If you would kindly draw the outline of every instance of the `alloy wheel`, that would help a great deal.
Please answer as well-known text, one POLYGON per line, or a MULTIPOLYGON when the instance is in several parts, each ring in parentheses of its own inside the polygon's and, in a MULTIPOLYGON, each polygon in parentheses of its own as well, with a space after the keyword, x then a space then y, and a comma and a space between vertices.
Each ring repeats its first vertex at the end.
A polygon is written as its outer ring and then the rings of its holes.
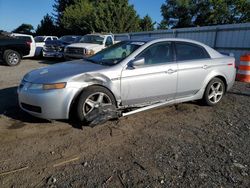
POLYGON ((95 109, 101 107, 109 105, 112 105, 112 101, 108 95, 102 92, 97 92, 95 93, 90 95, 85 101, 83 105, 83 112, 84 116, 85 116, 91 112, 95 109))
POLYGON ((210 102, 214 104, 219 102, 222 98, 224 93, 224 89, 222 83, 218 82, 216 82, 212 84, 209 90, 209 93, 208 98, 210 102))
POLYGON ((15 53, 11 53, 10 55, 9 53, 8 60, 11 65, 15 65, 19 62, 19 58, 17 54, 15 53))

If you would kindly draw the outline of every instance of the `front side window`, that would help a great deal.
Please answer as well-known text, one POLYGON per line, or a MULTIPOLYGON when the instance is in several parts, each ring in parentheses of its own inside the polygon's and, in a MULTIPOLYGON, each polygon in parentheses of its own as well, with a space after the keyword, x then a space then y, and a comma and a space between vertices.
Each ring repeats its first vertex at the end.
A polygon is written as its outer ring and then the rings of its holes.
POLYGON ((108 65, 114 65, 120 62, 131 54, 140 47, 146 43, 142 42, 138 42, 124 41, 116 44, 103 50, 88 58, 85 59, 94 63, 108 65))
POLYGON ((176 49, 177 61, 195 60, 202 59, 210 58, 210 57, 204 48, 195 44, 188 43, 182 42, 176 42, 176 49))
POLYGON ((174 61, 173 60, 173 53, 172 46, 171 42, 160 42, 162 43, 157 43, 152 45, 142 52, 137 58, 144 58, 145 60, 145 65, 156 64, 166 63, 174 61))

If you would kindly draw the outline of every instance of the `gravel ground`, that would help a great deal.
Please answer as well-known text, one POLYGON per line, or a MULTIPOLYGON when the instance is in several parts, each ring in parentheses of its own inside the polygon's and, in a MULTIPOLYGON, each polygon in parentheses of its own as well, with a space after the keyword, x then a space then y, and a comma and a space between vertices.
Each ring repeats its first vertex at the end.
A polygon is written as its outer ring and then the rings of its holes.
POLYGON ((19 67, 0 66, 0 187, 109 187, 250 187, 250 85, 237 82, 232 90, 228 93, 220 104, 214 107, 203 106, 196 102, 191 102, 144 112, 114 121, 111 121, 93 128, 87 127, 80 129, 76 128, 68 122, 58 121, 49 122, 32 117, 18 109, 16 87, 25 73, 35 68, 41 67, 54 63, 49 61, 31 60, 23 60, 19 67))

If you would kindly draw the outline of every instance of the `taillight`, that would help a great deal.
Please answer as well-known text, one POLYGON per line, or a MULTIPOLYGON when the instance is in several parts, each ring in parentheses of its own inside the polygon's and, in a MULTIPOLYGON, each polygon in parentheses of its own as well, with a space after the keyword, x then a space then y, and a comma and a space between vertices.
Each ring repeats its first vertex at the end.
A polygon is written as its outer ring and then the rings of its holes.
POLYGON ((236 63, 237 62, 233 62, 233 63, 226 64, 229 66, 235 66, 233 67, 237 68, 236 63))
POLYGON ((27 42, 25 43, 29 46, 31 46, 31 42, 27 42))

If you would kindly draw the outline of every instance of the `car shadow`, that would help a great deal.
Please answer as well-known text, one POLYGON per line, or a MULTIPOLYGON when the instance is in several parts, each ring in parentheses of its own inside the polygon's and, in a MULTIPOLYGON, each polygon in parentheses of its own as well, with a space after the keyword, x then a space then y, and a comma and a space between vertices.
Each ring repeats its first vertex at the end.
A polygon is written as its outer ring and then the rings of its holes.
POLYGON ((7 67, 7 66, 1 59, 0 61, 0 66, 2 66, 7 67))
POLYGON ((0 89, 0 115, 3 115, 9 118, 20 121, 28 123, 49 123, 50 121, 37 118, 32 116, 20 109, 18 102, 17 87, 12 87, 8 88, 0 89))
MULTIPOLYGON (((19 107, 18 100, 17 87, 12 87, 8 88, 0 89, 0 115, 2 115, 12 119, 15 120, 19 121, 23 123, 38 123, 40 124, 51 123, 51 121, 38 118, 31 115, 24 111, 19 107)), ((58 121, 69 124, 71 126, 74 128, 78 129, 82 129, 82 127, 87 126, 89 126, 87 124, 76 121, 75 118, 70 118, 70 120, 58 120, 58 121)))
POLYGON ((238 95, 243 96, 250 96, 250 93, 238 92, 229 91, 228 94, 238 95))
POLYGON ((45 58, 41 59, 40 60, 38 63, 40 64, 51 65, 59 63, 65 62, 66 60, 56 58, 50 59, 52 58, 45 58))

